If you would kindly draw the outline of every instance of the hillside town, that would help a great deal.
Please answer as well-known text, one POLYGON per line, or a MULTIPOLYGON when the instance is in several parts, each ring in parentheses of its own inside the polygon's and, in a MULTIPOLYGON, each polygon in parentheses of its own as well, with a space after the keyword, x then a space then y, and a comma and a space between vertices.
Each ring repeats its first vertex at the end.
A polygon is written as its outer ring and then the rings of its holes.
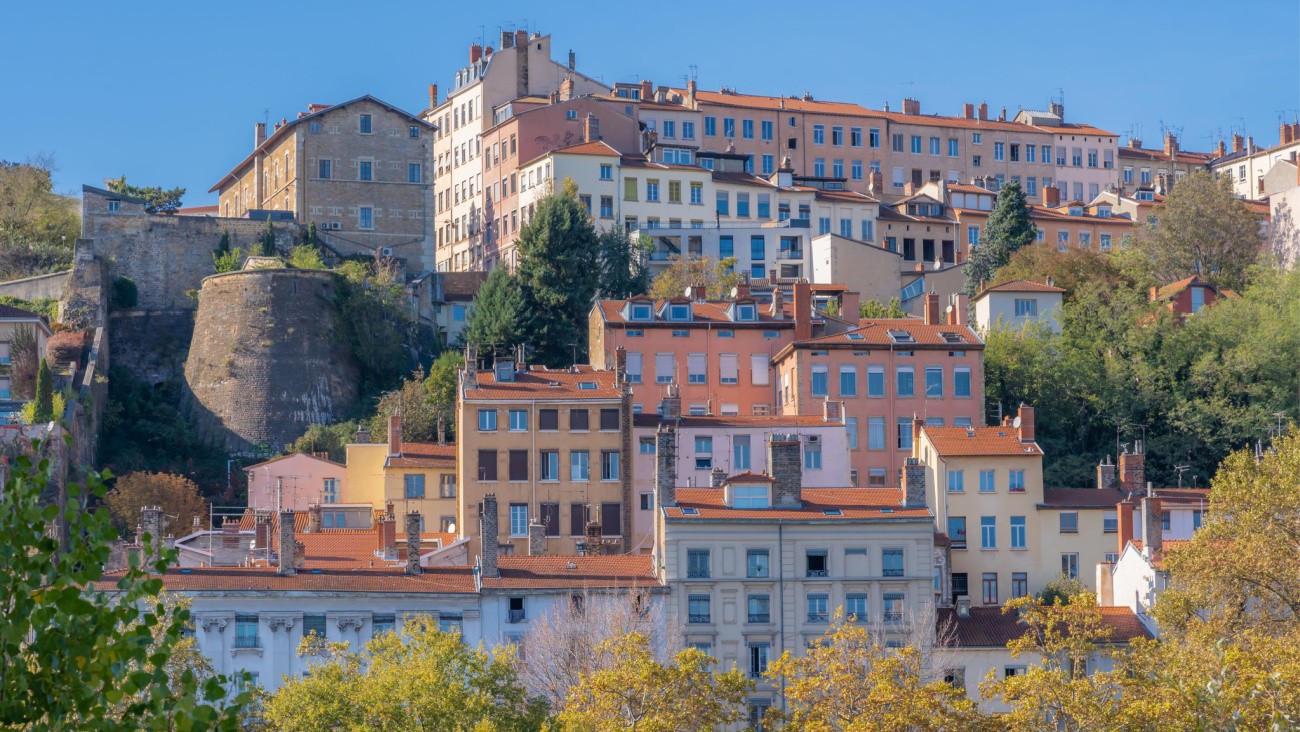
MULTIPOLYGON (((852 100, 652 79, 611 82, 581 63, 580 39, 513 28, 467 44, 463 67, 437 70, 423 109, 405 109, 357 87, 350 99, 311 99, 256 123, 246 154, 211 174, 213 205, 181 206, 181 193, 110 178, 83 182, 65 266, 0 270, 0 436, 7 521, 15 577, 5 588, 7 614, 26 619, 0 638, 6 662, 41 667, 42 637, 89 628, 132 648, 86 659, 88 676, 128 680, 87 692, 118 725, 166 709, 169 729, 822 729, 1300 729, 1296 554, 1300 409, 1299 120, 1190 151, 1173 128, 1146 142, 1098 127, 1055 98, 1041 109, 1010 109, 977 97, 955 109, 923 108, 924 88, 876 109, 852 100), (43 610, 49 581, 88 607, 43 610)), ((52 676, 0 693, 35 700, 59 682, 52 676)), ((0 728, 38 721, 0 700, 0 728)), ((62 727, 99 729, 84 705, 62 727)), ((40 178, 38 168, 5 162, 0 174, 40 178)))

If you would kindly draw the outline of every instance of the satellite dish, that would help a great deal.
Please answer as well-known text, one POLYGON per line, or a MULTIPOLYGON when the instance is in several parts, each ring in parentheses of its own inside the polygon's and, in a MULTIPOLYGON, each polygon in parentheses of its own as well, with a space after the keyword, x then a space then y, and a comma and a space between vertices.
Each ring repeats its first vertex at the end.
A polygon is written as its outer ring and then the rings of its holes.
POLYGON ((1014 419, 1012 423, 1013 428, 1019 428, 1021 425, 1021 417, 1017 415, 1014 419))

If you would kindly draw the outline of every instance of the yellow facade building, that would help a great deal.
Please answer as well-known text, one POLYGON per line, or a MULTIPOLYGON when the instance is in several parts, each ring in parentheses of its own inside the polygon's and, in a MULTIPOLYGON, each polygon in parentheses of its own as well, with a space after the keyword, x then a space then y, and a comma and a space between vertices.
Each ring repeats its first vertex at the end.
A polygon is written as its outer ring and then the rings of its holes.
POLYGON ((419 512, 423 525, 422 532, 453 533, 457 532, 457 491, 456 446, 452 444, 406 442, 401 439, 400 417, 390 417, 388 442, 347 445, 347 477, 341 502, 351 504, 369 504, 379 509, 391 504, 396 515, 403 516, 410 512, 419 512))

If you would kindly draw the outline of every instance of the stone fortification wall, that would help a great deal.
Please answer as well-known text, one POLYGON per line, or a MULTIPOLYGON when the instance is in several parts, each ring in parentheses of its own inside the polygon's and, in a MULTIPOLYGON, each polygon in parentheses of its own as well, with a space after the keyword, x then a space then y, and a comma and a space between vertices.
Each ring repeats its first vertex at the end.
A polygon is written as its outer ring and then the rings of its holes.
POLYGON ((107 328, 112 344, 113 365, 128 370, 135 379, 156 386, 171 379, 182 379, 184 366, 191 340, 196 312, 188 309, 175 310, 133 310, 113 311, 108 315, 107 328))
POLYGON ((248 453, 267 447, 278 450, 302 434, 309 425, 335 422, 352 408, 359 396, 359 369, 353 357, 335 334, 334 275, 320 271, 281 269, 255 269, 210 276, 203 281, 189 354, 183 369, 190 403, 201 437, 234 453, 248 453))

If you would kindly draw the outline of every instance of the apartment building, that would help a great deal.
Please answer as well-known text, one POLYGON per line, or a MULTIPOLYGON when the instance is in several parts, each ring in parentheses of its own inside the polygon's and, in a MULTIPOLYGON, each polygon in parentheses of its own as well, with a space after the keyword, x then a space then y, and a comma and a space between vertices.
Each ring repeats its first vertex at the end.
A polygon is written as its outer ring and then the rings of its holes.
POLYGON ((421 531, 455 534, 458 526, 456 446, 443 440, 431 443, 409 442, 403 439, 401 417, 393 414, 389 419, 387 441, 382 443, 359 443, 346 445, 348 482, 343 494, 343 502, 351 504, 367 504, 381 510, 391 505, 399 516, 414 512, 421 515, 421 531))
POLYGON ((312 104, 293 121, 281 119, 267 135, 266 123, 255 124, 254 150, 208 191, 217 192, 221 217, 246 217, 250 211, 270 210, 290 213, 303 226, 314 223, 324 242, 343 254, 378 253, 408 260, 410 268, 432 268, 435 247, 432 232, 434 202, 432 170, 434 125, 387 103, 367 95, 336 105, 312 104))
POLYGON ((1300 123, 1284 123, 1280 126, 1279 142, 1276 146, 1264 148, 1256 145, 1252 137, 1232 136, 1232 152, 1222 154, 1224 146, 1220 145, 1220 154, 1209 162, 1209 168, 1217 178, 1227 178, 1232 184, 1234 193, 1241 198, 1252 200, 1262 199, 1275 191, 1266 191, 1265 178, 1276 163, 1288 161, 1294 164, 1300 151, 1300 123))
MULTIPOLYGON (((505 120, 496 116, 503 106, 520 99, 523 104, 545 104, 567 78, 574 96, 608 93, 610 88, 578 72, 572 51, 567 66, 551 59, 551 36, 522 31, 502 31, 499 49, 474 44, 469 47, 469 64, 457 71, 447 98, 439 102, 437 85, 430 87, 430 108, 420 115, 439 129, 433 147, 436 191, 445 192, 437 208, 435 226, 437 245, 437 269, 458 271, 487 269, 488 260, 483 242, 487 219, 484 192, 485 149, 483 134, 505 120)), ((508 116, 509 106, 501 114, 508 116)))
POLYGON ((801 467, 802 439, 774 434, 767 443, 769 474, 741 473, 723 477, 717 487, 681 488, 676 471, 679 436, 667 422, 656 431, 656 542, 655 560, 670 591, 668 616, 677 619, 683 642, 717 657, 722 668, 739 667, 757 682, 750 703, 752 723, 757 726, 768 709, 785 705, 779 689, 762 679, 771 661, 788 650, 798 654, 826 632, 838 612, 881 633, 889 644, 927 643, 933 636, 934 533, 920 470, 915 469, 906 489, 804 488, 801 467))
POLYGON ((584 365, 561 370, 530 366, 521 357, 497 359, 490 369, 478 368, 477 345, 467 347, 466 366, 459 374, 456 458, 459 474, 459 532, 472 540, 471 554, 478 553, 482 538, 505 554, 543 553, 569 555, 596 550, 587 546, 589 528, 595 526, 609 553, 620 553, 632 544, 631 388, 621 380, 622 369, 600 370, 584 365), (480 507, 489 492, 502 504, 505 526, 488 526, 491 537, 480 535, 480 507), (530 526, 538 524, 536 542, 530 543, 530 526))
POLYGON ((248 489, 248 508, 263 511, 306 511, 312 504, 337 503, 342 501, 346 491, 346 467, 328 459, 324 454, 292 453, 244 468, 248 489))
MULTIPOLYGON (((1061 253, 1074 246, 1108 253, 1133 234, 1134 220, 1112 203, 1110 198, 1120 198, 1115 194, 1100 194, 1087 204, 1074 201, 1063 204, 1056 186, 1048 186, 1041 191, 1042 204, 1028 203, 1030 220, 1037 230, 1037 242, 1054 244, 1061 253)), ((998 194, 988 188, 972 185, 940 185, 926 191, 937 198, 948 201, 966 249, 976 246, 982 236, 998 194)))
MULTIPOLYGON (((1064 104, 1052 103, 1047 111, 1021 110, 1015 117, 1016 122, 1033 126, 1050 134, 1050 147, 1042 147, 1039 156, 1040 162, 1045 155, 1054 161, 1052 186, 1059 190, 1062 199, 1071 202, 1085 202, 1093 200, 1100 192, 1113 188, 1117 182, 1116 160, 1118 153, 1118 137, 1113 133, 1084 123, 1066 122, 1064 104)), ((1052 202, 1044 201, 1050 207, 1052 202)), ((1029 188, 1026 180, 1024 187, 1029 188)))
MULTIPOLYGON (((1120 168, 1119 191, 1126 195, 1133 196, 1140 188, 1153 189, 1162 194, 1168 193, 1176 182, 1193 173, 1206 170, 1211 160, 1215 158, 1215 154, 1181 150, 1176 134, 1167 131, 1163 137, 1163 149, 1148 149, 1143 147, 1140 139, 1130 138, 1127 145, 1117 149, 1120 168)), ((1224 153, 1220 150, 1217 157, 1222 157, 1224 153)))
POLYGON ((1065 290, 1054 285, 1050 276, 1042 282, 1031 280, 1014 280, 982 288, 973 299, 975 326, 978 331, 985 334, 993 327, 1021 330, 1035 324, 1042 323, 1053 332, 1060 332, 1058 317, 1063 301, 1065 290))
POLYGON ((913 455, 913 419, 934 426, 974 426, 983 424, 983 341, 964 323, 964 308, 949 308, 947 321, 940 319, 938 295, 927 294, 926 318, 863 319, 856 328, 820 337, 799 336, 773 356, 779 412, 788 415, 822 414, 826 399, 842 401, 850 452, 852 484, 876 487, 898 485, 905 459, 913 455))

